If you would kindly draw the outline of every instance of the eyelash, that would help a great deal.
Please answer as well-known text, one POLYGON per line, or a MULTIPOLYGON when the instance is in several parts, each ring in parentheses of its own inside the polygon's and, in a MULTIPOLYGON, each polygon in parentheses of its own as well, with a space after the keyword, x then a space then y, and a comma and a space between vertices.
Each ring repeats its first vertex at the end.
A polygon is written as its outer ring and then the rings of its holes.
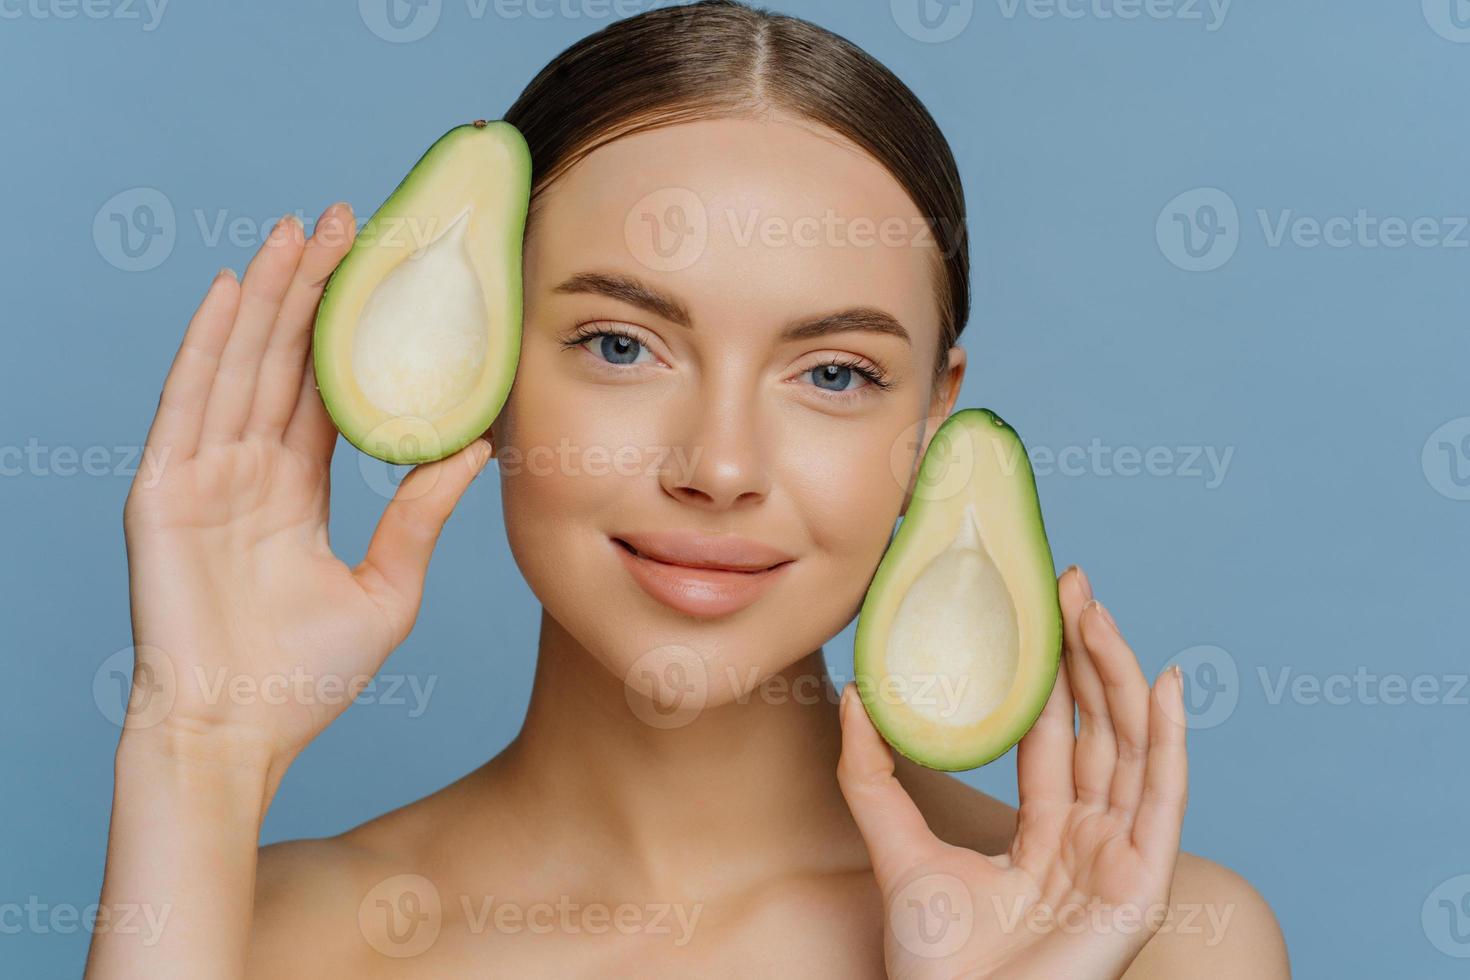
MULTIPOLYGON (((891 387, 892 383, 880 368, 849 356, 837 355, 832 358, 804 369, 802 375, 822 367, 833 366, 848 368, 863 377, 874 389, 885 390, 891 387)), ((591 339, 606 336, 624 337, 646 349, 650 346, 633 332, 613 326, 599 326, 593 322, 577 328, 573 334, 562 342, 562 348, 569 349, 581 346, 591 339)), ((824 396, 838 399, 860 397, 868 385, 848 391, 836 392, 825 389, 816 389, 823 392, 824 396)), ((609 363, 608 367, 619 367, 609 363)))

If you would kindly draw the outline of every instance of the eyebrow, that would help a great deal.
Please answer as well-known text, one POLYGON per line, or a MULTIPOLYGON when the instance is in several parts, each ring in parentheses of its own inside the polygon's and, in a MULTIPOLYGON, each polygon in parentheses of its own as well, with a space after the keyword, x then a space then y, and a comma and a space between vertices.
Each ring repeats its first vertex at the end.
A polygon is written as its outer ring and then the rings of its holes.
MULTIPOLYGON (((602 295, 628 303, 687 329, 692 329, 693 323, 686 307, 676 299, 653 288, 633 276, 619 273, 582 272, 573 275, 555 287, 557 293, 602 295)), ((831 334, 854 331, 893 335, 912 345, 912 338, 899 320, 885 311, 872 306, 859 306, 832 313, 794 321, 784 327, 780 336, 782 341, 808 340, 831 334)))

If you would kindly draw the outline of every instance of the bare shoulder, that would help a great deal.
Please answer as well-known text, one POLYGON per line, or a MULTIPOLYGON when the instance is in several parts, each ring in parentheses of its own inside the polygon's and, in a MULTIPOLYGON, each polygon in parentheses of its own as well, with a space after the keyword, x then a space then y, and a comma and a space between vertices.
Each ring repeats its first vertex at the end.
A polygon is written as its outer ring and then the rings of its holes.
MULTIPOLYGON (((1277 980, 1291 977, 1287 949, 1279 923, 1267 902, 1245 878, 1219 863, 1182 851, 1176 864, 1168 919, 1126 973, 1127 980, 1182 980, 1244 977, 1253 980, 1277 980)), ((899 758, 894 771, 921 810, 935 835, 948 843, 990 854, 1004 853, 1014 836, 1016 809, 945 774, 924 769, 899 758)))
POLYGON ((397 898, 413 888, 411 881, 397 877, 419 873, 418 834, 443 791, 384 814, 333 837, 283 841, 259 848, 254 913, 247 967, 247 977, 290 978, 372 977, 385 961, 375 948, 371 926, 382 918, 370 907, 378 893, 397 898))
POLYGON ((1246 879, 1223 865, 1191 853, 1181 852, 1176 865, 1168 918, 1125 975, 1128 980, 1247 977, 1253 980, 1278 980, 1291 977, 1286 944, 1278 922, 1268 903, 1246 879))
POLYGON ((357 924, 360 903, 389 870, 379 857, 342 837, 285 841, 260 848, 258 859, 254 911, 246 975, 250 977, 329 977, 369 974, 368 947, 357 924))

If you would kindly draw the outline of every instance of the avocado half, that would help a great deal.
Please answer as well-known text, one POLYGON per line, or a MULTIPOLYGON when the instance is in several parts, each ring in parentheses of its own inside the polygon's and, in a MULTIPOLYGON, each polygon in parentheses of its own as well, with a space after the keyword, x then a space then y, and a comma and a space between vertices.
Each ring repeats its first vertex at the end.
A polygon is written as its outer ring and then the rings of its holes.
POLYGON ((909 507, 869 586, 859 615, 854 652, 857 689, 877 730, 899 753, 928 768, 951 771, 977 768, 1004 754, 1029 730, 1049 698, 1058 670, 1063 633, 1057 583, 1028 455, 1016 431, 988 409, 964 409, 943 421, 925 452, 909 507))
POLYGON ((420 463, 452 455, 487 431, 508 397, 520 353, 522 304, 522 245, 531 185, 531 155, 522 134, 508 122, 479 120, 450 130, 430 147, 366 224, 328 281, 319 305, 313 335, 313 357, 318 388, 333 422, 349 442, 367 454, 391 463, 420 463))

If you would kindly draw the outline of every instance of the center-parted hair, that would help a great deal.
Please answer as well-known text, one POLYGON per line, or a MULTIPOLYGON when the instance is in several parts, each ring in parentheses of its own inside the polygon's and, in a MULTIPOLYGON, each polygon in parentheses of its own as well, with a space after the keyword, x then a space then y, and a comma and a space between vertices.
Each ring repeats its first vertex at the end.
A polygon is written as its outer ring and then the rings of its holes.
POLYGON ((533 163, 532 208, 540 191, 589 152, 624 135, 683 122, 724 117, 755 117, 776 110, 823 125, 867 151, 895 177, 929 224, 939 256, 934 278, 941 331, 936 377, 967 321, 969 310, 969 267, 963 191, 952 151, 926 107, 892 72, 850 41, 812 23, 731 0, 705 0, 692 4, 656 8, 613 23, 567 48, 538 72, 504 116, 526 137, 533 163))

